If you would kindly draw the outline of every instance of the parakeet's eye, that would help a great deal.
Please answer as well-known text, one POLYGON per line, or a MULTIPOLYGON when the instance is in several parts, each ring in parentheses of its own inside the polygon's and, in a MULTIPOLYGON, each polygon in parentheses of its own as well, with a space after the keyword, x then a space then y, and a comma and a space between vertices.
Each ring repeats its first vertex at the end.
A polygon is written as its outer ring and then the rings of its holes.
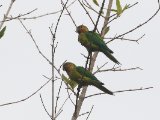
POLYGON ((79 26, 78 28, 79 30, 82 29, 82 26, 79 26))

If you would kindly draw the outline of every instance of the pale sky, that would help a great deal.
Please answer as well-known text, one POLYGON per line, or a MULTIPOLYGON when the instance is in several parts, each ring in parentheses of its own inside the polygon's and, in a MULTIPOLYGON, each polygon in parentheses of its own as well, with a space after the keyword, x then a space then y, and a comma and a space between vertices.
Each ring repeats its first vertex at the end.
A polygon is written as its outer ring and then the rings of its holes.
MULTIPOLYGON (((138 43, 134 42, 116 40, 107 46, 114 51, 114 55, 122 64, 121 68, 141 67, 144 70, 136 70, 124 72, 113 72, 97 73, 96 77, 106 85, 104 86, 113 91, 129 89, 134 89, 142 87, 155 87, 152 89, 141 91, 118 93, 114 96, 106 95, 101 95, 92 97, 85 100, 82 108, 81 113, 88 112, 94 104, 94 107, 89 119, 90 120, 160 120, 159 110, 160 112, 160 80, 159 68, 160 66, 160 57, 159 53, 160 49, 159 31, 160 23, 160 13, 147 24, 136 31, 125 36, 125 38, 136 39, 145 34, 145 36, 138 43)), ((31 38, 26 32, 18 20, 14 20, 4 23, 7 28, 4 37, 0 41, 0 104, 16 101, 25 98, 34 92, 48 80, 41 75, 45 75, 50 78, 51 76, 51 66, 38 52, 31 38)), ((55 56, 55 65, 58 66, 62 64, 65 60, 73 62, 78 65, 84 66, 86 60, 80 53, 87 54, 86 49, 79 44, 77 38, 78 35, 75 31, 76 29, 70 18, 65 11, 60 22, 57 32, 56 40, 58 43, 58 47, 55 56)), ((44 109, 40 100, 39 94, 42 95, 47 110, 51 113, 51 82, 40 91, 32 97, 24 102, 12 105, 0 107, 0 119, 7 120, 13 119, 18 120, 50 120, 44 109)), ((122 0, 123 5, 128 4, 134 4, 135 2, 139 2, 136 6, 124 12, 121 17, 114 21, 110 25, 110 30, 106 37, 112 37, 123 33, 144 22, 155 13, 158 7, 157 0, 148 1, 144 0, 138 0, 127 1, 122 0)), ((51 59, 51 36, 49 28, 53 22, 54 28, 59 16, 59 13, 40 18, 22 21, 31 32, 41 50, 46 55, 47 59, 51 59)), ((60 10, 62 7, 59 0, 49 0, 45 1, 33 0, 16 0, 10 13, 9 16, 15 16, 26 13, 38 7, 38 10, 25 17, 32 17, 60 10)), ((92 30, 94 26, 92 24, 90 20, 77 1, 69 9, 77 25, 84 24, 88 26, 92 30)), ((69 99, 64 107, 63 111, 57 119, 58 120, 70 120, 74 109, 72 104, 69 99)), ((108 61, 109 63, 105 67, 105 69, 110 68, 114 65, 109 59, 101 53, 100 53, 97 59, 94 71, 96 70, 96 65, 100 66, 108 61)), ((61 106, 67 97, 66 87, 63 83, 58 105, 58 109, 61 106)), ((1 20, 11 0, 1 0, 0 5, 4 5, 0 9, 0 20, 1 20)), ((90 85, 86 94, 88 95, 101 92, 96 88, 90 85)), ((57 93, 61 80, 56 80, 55 94, 57 95, 57 93)), ((85 120, 87 116, 86 114, 77 120, 85 120)), ((97 16, 96 14, 91 14, 94 20, 96 20, 97 16)), ((104 24, 102 19, 99 24, 99 28, 104 24)), ((76 96, 72 96, 74 102, 76 96)), ((99 8, 94 5, 93 6, 98 10, 99 8)), ((66 75, 62 70, 61 72, 66 75)), ((70 3, 74 0, 70 0, 70 3)))

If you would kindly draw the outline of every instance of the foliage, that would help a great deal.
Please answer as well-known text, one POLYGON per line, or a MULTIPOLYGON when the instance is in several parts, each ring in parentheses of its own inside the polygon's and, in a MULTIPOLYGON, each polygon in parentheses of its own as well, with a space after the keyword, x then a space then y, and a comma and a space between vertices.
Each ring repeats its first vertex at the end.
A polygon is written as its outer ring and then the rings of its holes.
POLYGON ((0 32, 0 39, 3 37, 6 29, 6 25, 0 32))

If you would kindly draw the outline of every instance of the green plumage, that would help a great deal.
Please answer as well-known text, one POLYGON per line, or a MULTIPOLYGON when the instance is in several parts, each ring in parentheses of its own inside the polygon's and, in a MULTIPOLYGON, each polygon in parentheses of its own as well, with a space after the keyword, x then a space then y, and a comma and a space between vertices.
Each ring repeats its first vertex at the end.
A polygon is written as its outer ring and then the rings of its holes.
POLYGON ((68 62, 64 64, 63 67, 63 68, 67 73, 70 79, 74 80, 74 81, 83 86, 90 85, 92 85, 96 87, 104 92, 109 94, 112 95, 113 95, 113 92, 112 92, 103 86, 105 84, 101 82, 91 73, 91 72, 80 66, 76 66, 75 64, 68 62))
POLYGON ((82 25, 78 27, 77 28, 77 32, 79 33, 78 40, 81 44, 82 45, 89 51, 87 52, 94 52, 96 51, 104 53, 107 57, 115 63, 118 64, 120 64, 116 58, 112 55, 113 53, 113 51, 107 47, 107 46, 103 40, 103 38, 98 34, 92 31, 88 31, 88 28, 86 26, 82 25))

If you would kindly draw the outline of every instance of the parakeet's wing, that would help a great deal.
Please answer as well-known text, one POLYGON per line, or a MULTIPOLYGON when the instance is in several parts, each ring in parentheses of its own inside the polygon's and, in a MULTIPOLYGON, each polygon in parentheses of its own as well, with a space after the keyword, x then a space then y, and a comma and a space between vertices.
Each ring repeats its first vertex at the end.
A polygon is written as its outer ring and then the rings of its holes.
POLYGON ((103 86, 101 85, 105 85, 97 79, 90 71, 86 70, 82 67, 81 66, 77 66, 76 68, 77 72, 79 72, 82 76, 83 74, 86 79, 86 77, 92 79, 90 80, 91 84, 89 85, 92 85, 96 87, 104 92, 109 94, 112 95, 113 95, 113 92, 112 92, 103 86))
POLYGON ((113 53, 113 51, 107 47, 105 43, 100 35, 94 32, 90 31, 88 32, 85 33, 85 34, 89 41, 93 43, 91 44, 94 44, 98 46, 99 46, 100 49, 103 49, 109 51, 109 53, 113 53))
POLYGON ((98 80, 90 71, 86 70, 84 70, 86 69, 80 66, 77 66, 76 68, 77 72, 78 72, 83 76, 84 74, 84 77, 87 77, 91 79, 91 80, 95 80, 100 83, 101 83, 102 86, 104 84, 98 80))

